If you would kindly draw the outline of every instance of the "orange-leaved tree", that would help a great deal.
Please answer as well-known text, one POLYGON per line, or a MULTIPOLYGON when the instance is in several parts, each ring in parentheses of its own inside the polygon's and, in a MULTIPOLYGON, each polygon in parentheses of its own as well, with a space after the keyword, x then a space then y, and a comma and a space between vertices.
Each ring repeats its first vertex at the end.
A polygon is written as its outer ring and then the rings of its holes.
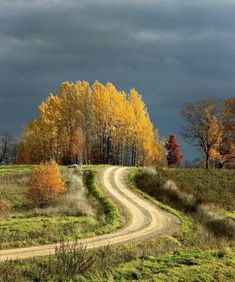
POLYGON ((33 201, 37 207, 43 207, 49 205, 58 195, 64 191, 64 184, 58 166, 55 162, 51 162, 46 164, 35 167, 32 171, 28 182, 28 186, 27 197, 33 201))

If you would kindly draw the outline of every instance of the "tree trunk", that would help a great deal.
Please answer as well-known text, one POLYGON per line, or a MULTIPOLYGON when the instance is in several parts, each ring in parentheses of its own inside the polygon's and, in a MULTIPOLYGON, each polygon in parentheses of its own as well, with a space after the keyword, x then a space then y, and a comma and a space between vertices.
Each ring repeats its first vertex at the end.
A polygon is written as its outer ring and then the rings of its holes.
POLYGON ((210 154, 206 153, 206 169, 210 168, 209 167, 209 155, 210 154))

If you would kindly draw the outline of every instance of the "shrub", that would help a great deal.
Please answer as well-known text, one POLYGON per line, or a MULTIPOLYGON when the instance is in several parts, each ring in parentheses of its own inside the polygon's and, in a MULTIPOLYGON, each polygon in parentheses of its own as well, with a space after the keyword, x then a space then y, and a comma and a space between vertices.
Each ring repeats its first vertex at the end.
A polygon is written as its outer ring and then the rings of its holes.
POLYGON ((81 274, 89 270, 94 263, 96 258, 93 254, 88 252, 86 246, 83 245, 78 243, 78 241, 75 241, 71 243, 66 243, 62 242, 58 247, 56 247, 54 260, 56 273, 60 275, 60 277, 70 277, 74 275, 75 274, 81 274))
POLYGON ((28 185, 27 197, 35 203, 37 207, 44 207, 50 204, 58 195, 64 191, 64 184, 62 180, 58 166, 54 161, 45 165, 41 165, 33 169, 31 173, 29 178, 28 185))

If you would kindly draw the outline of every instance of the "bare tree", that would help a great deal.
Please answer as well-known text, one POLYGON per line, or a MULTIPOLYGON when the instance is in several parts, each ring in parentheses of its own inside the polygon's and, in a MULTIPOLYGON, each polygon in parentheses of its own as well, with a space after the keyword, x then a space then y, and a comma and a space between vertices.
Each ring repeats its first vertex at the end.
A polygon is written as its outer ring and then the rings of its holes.
POLYGON ((0 164, 6 164, 13 163, 15 162, 16 154, 16 146, 13 141, 13 138, 9 136, 11 135, 5 134, 0 135, 0 164))
POLYGON ((183 129, 182 135, 186 142, 200 148, 204 154, 205 158, 206 168, 209 168, 209 162, 211 151, 219 146, 221 142, 222 131, 221 112, 220 106, 216 100, 204 98, 204 99, 198 101, 192 102, 187 103, 182 110, 182 114, 184 119, 186 123, 183 129))

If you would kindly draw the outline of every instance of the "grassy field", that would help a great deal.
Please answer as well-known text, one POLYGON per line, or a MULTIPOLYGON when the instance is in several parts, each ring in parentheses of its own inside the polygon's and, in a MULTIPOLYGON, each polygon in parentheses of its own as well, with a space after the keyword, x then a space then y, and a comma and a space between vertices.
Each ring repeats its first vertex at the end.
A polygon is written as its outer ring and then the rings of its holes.
POLYGON ((30 172, 33 166, 34 165, 0 165, 0 176, 7 175, 14 175, 23 173, 30 172))
POLYGON ((234 264, 235 262, 234 257, 221 251, 211 251, 189 250, 182 251, 176 251, 172 253, 161 255, 150 256, 146 258, 141 258, 137 260, 127 263, 121 265, 114 270, 112 276, 115 281, 131 281, 135 280, 154 281, 183 281, 187 282, 192 281, 231 281, 235 276, 234 264))
MULTIPOLYGON (((27 281, 75 281, 79 282, 90 281, 179 281, 185 282, 206 281, 217 281, 222 282, 235 280, 235 272, 234 267, 235 261, 234 242, 232 238, 216 236, 198 220, 197 210, 188 210, 188 205, 205 205, 214 206, 216 211, 222 209, 233 213, 233 171, 213 171, 219 181, 214 180, 213 185, 206 183, 203 187, 203 183, 207 178, 208 172, 199 170, 168 170, 161 172, 156 175, 148 172, 135 169, 130 176, 130 189, 178 216, 181 221, 181 229, 174 237, 168 236, 157 237, 143 242, 137 242, 116 246, 110 246, 96 250, 89 251, 80 246, 73 248, 64 248, 58 249, 55 257, 47 257, 9 262, 0 264, 0 281, 16 281, 20 282, 27 281), (186 201, 186 210, 184 202, 179 202, 176 206, 172 201, 176 196, 170 193, 171 197, 161 197, 161 188, 165 184, 171 174, 170 180, 177 176, 177 186, 183 183, 179 190, 172 189, 186 201), (202 201, 201 197, 197 199, 197 186, 206 201, 202 201), (220 206, 219 196, 223 201, 227 198, 226 206, 220 206), (183 198, 190 193, 196 197, 183 198), (219 189, 218 182, 222 184, 223 189, 219 189), (187 187, 190 181, 194 187, 187 187), (204 188, 211 189, 216 188, 210 192, 204 188), (197 178, 197 182, 192 181, 197 178)), ((100 190, 96 190, 93 171, 87 181, 88 190, 98 198, 106 211, 106 217, 110 223, 114 225, 118 224, 118 217, 117 210, 109 203, 100 190)), ((169 193, 169 188, 163 188, 165 194, 169 193)))
POLYGON ((235 261, 234 256, 234 252, 230 249, 224 247, 206 250, 198 248, 191 248, 180 245, 174 240, 166 236, 162 236, 148 241, 125 244, 121 246, 110 246, 95 250, 88 251, 83 247, 79 246, 70 248, 63 246, 56 251, 56 255, 52 257, 45 257, 26 260, 12 261, 0 264, 0 281, 8 282, 9 281, 25 282, 36 281, 75 281, 79 282, 90 281, 103 281, 180 281, 189 282, 202 281, 206 282, 211 281, 217 281, 221 282, 234 281, 235 275, 234 265, 235 261))
POLYGON ((230 212, 233 212, 235 208, 235 170, 220 170, 216 169, 210 170, 196 169, 167 169, 161 171, 161 176, 167 179, 172 179, 176 184, 179 189, 183 192, 194 195, 195 198, 202 203, 215 205, 219 208, 224 209, 230 212))
MULTIPOLYGON (((0 166, 0 204, 3 203, 5 208, 0 217, 0 248, 22 247, 26 246, 44 244, 95 236, 95 235, 109 232, 118 226, 118 217, 109 202, 95 184, 95 175, 85 175, 85 182, 90 182, 90 186, 88 190, 83 186, 81 177, 77 178, 76 173, 71 174, 66 167, 60 167, 63 178, 67 186, 67 192, 59 196, 58 199, 49 206, 45 208, 35 208, 32 202, 26 197, 27 183, 32 166, 0 166), (115 223, 110 216, 109 211, 114 219, 115 216, 115 223), (76 182, 80 185, 78 188, 76 182)), ((89 168, 83 167, 86 171, 89 168)), ((96 170, 97 166, 92 168, 96 170)))
POLYGON ((204 227, 206 232, 212 232, 214 236, 219 237, 224 240, 230 240, 235 238, 234 199, 235 194, 234 183, 235 172, 227 170, 218 170, 206 171, 194 169, 186 170, 176 170, 170 169, 168 170, 159 170, 155 173, 148 170, 141 170, 135 174, 134 180, 137 186, 143 191, 160 201, 190 216, 204 227))
POLYGON ((81 216, 77 217, 73 216, 36 216, 38 217, 22 218, 12 218, 0 220, 0 248, 3 249, 16 247, 20 247, 44 244, 53 243, 65 240, 76 239, 87 237, 90 237, 96 235, 96 230, 100 225, 98 221, 94 217, 88 216, 81 216))

